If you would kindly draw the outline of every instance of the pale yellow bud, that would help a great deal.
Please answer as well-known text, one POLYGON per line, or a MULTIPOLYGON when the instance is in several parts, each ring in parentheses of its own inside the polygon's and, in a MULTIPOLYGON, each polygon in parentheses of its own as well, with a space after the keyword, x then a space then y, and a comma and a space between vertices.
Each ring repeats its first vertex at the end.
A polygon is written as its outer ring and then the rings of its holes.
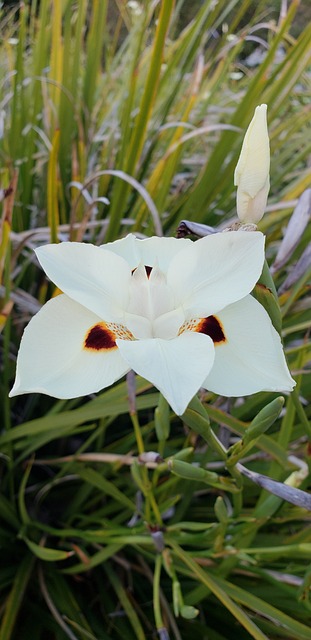
POLYGON ((240 220, 243 224, 248 223, 252 223, 256 224, 263 216, 265 209, 270 186, 269 174, 270 166, 270 154, 269 139, 267 125, 267 104, 257 106, 252 120, 245 134, 239 159, 235 170, 234 179, 234 183, 237 188, 237 213, 240 220))

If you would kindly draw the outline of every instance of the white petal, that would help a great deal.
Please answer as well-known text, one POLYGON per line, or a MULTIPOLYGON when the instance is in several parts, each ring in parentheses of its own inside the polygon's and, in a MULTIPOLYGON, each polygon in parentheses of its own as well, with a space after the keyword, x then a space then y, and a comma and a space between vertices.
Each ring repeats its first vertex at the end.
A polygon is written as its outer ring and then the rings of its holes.
POLYGON ((39 261, 48 276, 59 288, 71 298, 99 316, 107 322, 122 321, 123 313, 128 301, 129 284, 131 277, 131 272, 128 265, 124 259, 115 255, 110 251, 105 251, 91 244, 65 242, 65 243, 44 246, 36 250, 39 261))
POLYGON ((222 324, 226 338, 226 342, 215 346, 215 361, 212 369, 203 384, 206 389, 225 396, 242 396, 261 391, 291 391, 295 385, 295 381, 291 377, 286 363, 280 338, 264 308, 251 296, 247 296, 243 300, 231 305, 216 315, 222 324))
POLYGON ((246 296, 253 288, 261 274, 264 258, 264 236, 259 232, 236 231, 236 232, 219 233, 207 236, 187 247, 176 256, 169 267, 166 281, 175 295, 175 306, 182 306, 188 319, 199 317, 206 317, 216 313, 228 305, 246 296))
POLYGON ((167 285, 166 276, 156 264, 150 273, 149 282, 149 292, 152 307, 153 317, 155 318, 174 310, 174 298, 173 293, 167 285))
POLYGON ((239 188, 237 190, 237 210, 239 219, 243 224, 248 223, 257 224, 263 216, 265 211, 270 185, 269 175, 266 182, 262 188, 256 193, 255 197, 251 197, 247 192, 243 191, 239 188))
POLYGON ((69 398, 78 397, 96 392, 110 385, 124 375, 129 369, 128 365, 122 358, 118 348, 97 351, 83 348, 85 338, 91 327, 99 323, 102 319, 69 298, 65 295, 60 295, 46 303, 25 329, 18 354, 16 380, 10 396, 31 392, 43 393, 60 398, 69 398))
POLYGON ((133 335, 136 339, 143 340, 156 337, 160 338, 169 339, 176 337, 180 328, 184 321, 184 315, 181 308, 174 310, 160 316, 151 322, 150 320, 142 316, 129 313, 125 313, 125 319, 124 323, 127 328, 133 335))
POLYGON ((164 274, 157 265, 152 270, 148 278, 144 267, 141 263, 135 270, 130 282, 129 297, 129 302, 127 308, 127 312, 143 316, 151 321, 159 316, 169 312, 173 310, 174 298, 172 292, 166 283, 166 278, 164 274))
POLYGON ((137 339, 144 339, 153 337, 152 329, 152 325, 151 321, 147 318, 133 313, 125 313, 124 320, 124 324, 127 328, 133 335, 137 339))
POLYGON ((239 159, 235 170, 234 179, 234 184, 238 187, 237 192, 237 213, 242 223, 257 223, 263 216, 267 200, 269 189, 270 151, 267 124, 267 105, 263 104, 256 108, 254 116, 246 132, 243 143, 239 159))
POLYGON ((185 319, 184 313, 180 307, 171 311, 160 316, 153 321, 153 336, 159 338, 167 339, 168 340, 177 337, 179 330, 183 324, 185 319))
POLYGON ((256 108, 253 118, 246 132, 243 143, 239 159, 235 170, 234 183, 236 186, 240 185, 242 189, 248 192, 250 196, 254 198, 257 192, 262 188, 266 181, 270 166, 270 158, 269 139, 267 125, 267 105, 263 104, 256 108))
POLYGON ((134 271, 129 284, 129 298, 127 306, 127 312, 134 315, 141 316, 150 320, 152 319, 152 315, 150 307, 149 290, 149 282, 144 265, 141 263, 134 271))
POLYGON ((117 344, 122 355, 132 369, 157 387, 169 403, 176 414, 181 415, 194 395, 199 389, 213 364, 215 351, 212 340, 207 335, 191 332, 185 332, 173 340, 152 339, 133 342, 129 341, 117 340, 117 344))
POLYGON ((156 237, 156 236, 144 239, 138 239, 132 233, 124 238, 104 245, 100 248, 109 250, 122 257, 127 261, 131 269, 135 268, 141 263, 144 265, 153 267, 156 263, 162 271, 166 272, 169 264, 173 257, 180 251, 188 245, 192 244, 191 239, 178 239, 170 237, 168 238, 156 237))

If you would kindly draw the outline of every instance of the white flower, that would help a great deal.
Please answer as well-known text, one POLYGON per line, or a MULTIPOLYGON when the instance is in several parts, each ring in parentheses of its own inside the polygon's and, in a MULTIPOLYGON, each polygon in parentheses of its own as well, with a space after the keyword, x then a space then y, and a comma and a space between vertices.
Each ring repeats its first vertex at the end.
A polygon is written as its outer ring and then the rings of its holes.
POLYGON ((256 224, 263 217, 267 201, 270 185, 269 177, 270 165, 270 154, 269 139, 267 125, 267 105, 263 104, 256 107, 255 113, 245 135, 239 159, 235 170, 234 179, 234 183, 237 188, 237 211, 239 219, 243 224, 248 223, 252 223, 256 224))
POLYGON ((264 237, 259 231, 212 234, 195 242, 188 239, 161 238, 155 237, 140 241, 133 235, 101 247, 78 243, 66 243, 45 246, 37 250, 39 261, 49 277, 64 293, 50 300, 30 322, 23 335, 18 356, 16 380, 10 396, 31 392, 41 392, 60 398, 72 398, 98 391, 112 384, 131 369, 154 384, 162 393, 177 414, 182 414, 195 393, 202 387, 223 395, 240 396, 263 390, 290 391, 294 384, 286 365, 280 339, 263 307, 249 294, 261 273, 264 257, 264 237))

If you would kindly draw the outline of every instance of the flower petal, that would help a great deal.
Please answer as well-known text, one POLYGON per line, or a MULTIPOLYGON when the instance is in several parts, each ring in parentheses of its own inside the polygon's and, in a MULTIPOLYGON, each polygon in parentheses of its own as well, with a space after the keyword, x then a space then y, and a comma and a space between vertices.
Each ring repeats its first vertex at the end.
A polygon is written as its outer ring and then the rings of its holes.
POLYGON ((100 341, 101 318, 86 309, 63 294, 49 301, 33 318, 25 330, 21 343, 17 363, 16 380, 10 396, 31 392, 43 393, 60 398, 72 398, 96 392, 110 385, 128 372, 129 366, 123 359, 116 345, 112 340, 100 341))
POLYGON ((256 224, 260 221, 264 214, 267 203, 267 200, 270 188, 270 181, 268 175, 266 182, 253 198, 245 191, 242 191, 239 187, 237 190, 237 210, 240 221, 244 224, 256 224))
POLYGON ((149 319, 143 316, 132 313, 127 313, 126 311, 124 318, 124 323, 128 330, 133 334, 135 338, 141 340, 152 337, 152 325, 149 319))
POLYGON ((280 338, 273 326, 269 317, 265 310, 250 294, 242 300, 229 306, 217 315, 224 329, 226 341, 215 346, 215 361, 212 369, 204 382, 203 387, 218 394, 229 396, 243 396, 262 391, 291 391, 295 385, 295 381, 291 377, 285 359, 280 338))
POLYGON ((107 322, 122 321, 124 310, 128 300, 131 272, 125 260, 109 251, 104 251, 97 246, 80 243, 66 242, 59 244, 43 246, 35 251, 40 263, 50 279, 69 297, 95 313, 107 322))
POLYGON ((191 239, 183 239, 156 237, 152 237, 144 239, 138 239, 132 233, 124 238, 101 246, 102 249, 106 249, 124 258, 128 263, 132 269, 136 268, 140 263, 152 267, 157 264, 161 271, 166 272, 169 264, 173 257, 188 245, 192 244, 191 239))
POLYGON ((176 414, 181 415, 194 395, 198 391, 211 368, 214 360, 214 348, 212 340, 208 336, 192 332, 186 332, 169 341, 157 338, 139 341, 132 341, 117 340, 117 344, 123 357, 134 371, 154 384, 167 400, 176 414))
POLYGON ((183 324, 184 320, 184 314, 181 308, 177 308, 156 318, 153 323, 153 333, 154 337, 161 338, 168 340, 177 337, 180 329, 183 324))
POLYGON ((245 135, 239 159, 235 170, 234 179, 234 183, 237 187, 237 213, 242 223, 257 223, 263 216, 265 209, 270 186, 269 182, 270 156, 269 139, 267 125, 267 105, 263 104, 255 108, 255 113, 245 135))
POLYGON ((174 297, 171 290, 166 283, 166 275, 156 266, 152 268, 148 276, 144 265, 140 264, 133 272, 130 284, 129 295, 129 302, 127 308, 128 313, 137 314, 149 319, 151 321, 160 316, 174 310, 174 297))
POLYGON ((253 288, 261 274, 264 258, 264 236, 259 232, 236 231, 210 235, 203 238, 194 243, 176 255, 168 269, 167 283, 175 294, 175 306, 182 306, 186 315, 186 320, 198 317, 206 317, 214 314, 228 305, 246 296, 253 288))
POLYGON ((234 184, 241 187, 241 189, 245 191, 253 198, 255 197, 257 192, 263 187, 266 182, 269 175, 270 163, 270 157, 269 138, 267 124, 267 105, 263 104, 256 107, 253 118, 247 130, 244 138, 240 155, 235 171, 234 180, 234 184))

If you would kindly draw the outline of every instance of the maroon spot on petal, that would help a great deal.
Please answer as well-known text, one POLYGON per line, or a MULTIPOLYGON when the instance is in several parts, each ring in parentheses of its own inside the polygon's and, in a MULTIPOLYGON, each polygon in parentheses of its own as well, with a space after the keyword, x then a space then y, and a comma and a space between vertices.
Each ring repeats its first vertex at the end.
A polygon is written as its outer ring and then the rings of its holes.
MULTIPOLYGON (((148 280, 149 279, 151 272, 153 268, 153 267, 146 265, 144 265, 147 276, 148 280)), ((132 275, 133 275, 137 268, 137 267, 132 270, 132 275)))
POLYGON ((215 345, 226 342, 226 337, 222 326, 220 322, 216 316, 211 316, 202 319, 197 327, 196 331, 209 335, 212 339, 215 345))
POLYGON ((115 340, 115 334, 103 323, 98 323, 92 327, 88 332, 84 341, 84 349, 99 351, 104 350, 110 350, 118 347, 117 346, 115 340))
POLYGON ((148 278, 149 279, 151 272, 153 267, 147 265, 143 265, 145 266, 145 270, 148 278))

